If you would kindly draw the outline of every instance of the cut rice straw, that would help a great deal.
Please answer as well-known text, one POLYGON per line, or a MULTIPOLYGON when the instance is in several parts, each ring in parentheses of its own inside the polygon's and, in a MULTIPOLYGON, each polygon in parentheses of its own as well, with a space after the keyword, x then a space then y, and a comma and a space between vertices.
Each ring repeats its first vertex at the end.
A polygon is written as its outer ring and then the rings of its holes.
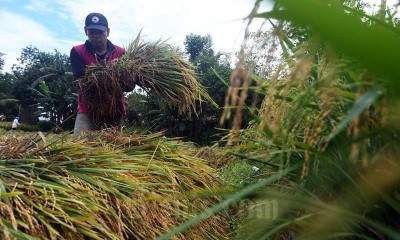
POLYGON ((201 101, 205 98, 215 105, 214 101, 210 97, 204 88, 197 80, 193 65, 188 61, 183 58, 182 54, 164 41, 146 42, 141 41, 140 34, 135 39, 127 45, 125 55, 114 61, 104 62, 88 66, 84 77, 78 81, 83 94, 84 100, 88 108, 89 113, 95 122, 103 122, 118 116, 122 116, 124 112, 123 102, 124 92, 132 91, 137 85, 144 89, 147 93, 152 95, 159 100, 161 104, 173 107, 177 107, 179 113, 198 113, 196 101, 201 101))

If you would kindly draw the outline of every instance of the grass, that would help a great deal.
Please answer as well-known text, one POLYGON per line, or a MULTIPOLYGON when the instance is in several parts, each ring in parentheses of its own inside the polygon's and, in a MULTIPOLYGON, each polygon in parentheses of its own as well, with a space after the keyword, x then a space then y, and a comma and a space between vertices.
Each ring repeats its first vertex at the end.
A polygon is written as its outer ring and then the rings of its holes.
POLYGON ((262 178, 262 171, 253 169, 255 166, 246 161, 242 161, 234 159, 228 163, 220 170, 221 177, 225 182, 233 187, 238 188, 242 188, 251 184, 257 182, 257 179, 262 178))

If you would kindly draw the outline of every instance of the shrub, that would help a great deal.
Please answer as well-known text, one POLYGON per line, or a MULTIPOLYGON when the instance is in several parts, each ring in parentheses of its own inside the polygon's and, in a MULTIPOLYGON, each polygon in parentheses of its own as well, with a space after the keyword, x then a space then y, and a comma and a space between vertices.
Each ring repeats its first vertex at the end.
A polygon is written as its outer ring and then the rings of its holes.
POLYGON ((46 121, 42 120, 37 123, 37 127, 40 131, 47 132, 51 130, 54 126, 54 124, 50 121, 46 121))

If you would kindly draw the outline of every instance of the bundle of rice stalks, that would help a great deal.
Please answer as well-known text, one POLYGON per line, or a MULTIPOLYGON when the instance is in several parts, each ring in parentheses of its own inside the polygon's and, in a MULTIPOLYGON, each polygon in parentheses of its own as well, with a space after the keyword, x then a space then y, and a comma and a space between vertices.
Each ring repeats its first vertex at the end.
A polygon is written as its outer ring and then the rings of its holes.
POLYGON ((124 93, 133 90, 136 84, 149 93, 153 95, 163 104, 173 107, 177 107, 180 113, 187 112, 196 112, 196 100, 201 100, 203 97, 213 102, 205 90, 196 79, 193 65, 182 57, 182 54, 164 41, 148 42, 140 41, 140 33, 137 38, 128 44, 125 55, 117 60, 106 63, 100 63, 96 65, 89 66, 86 71, 84 78, 78 81, 81 89, 82 89, 88 109, 94 120, 101 121, 115 115, 122 115, 121 99, 124 93))
MULTIPOLYGON (((8 136, 0 136, 0 239, 32 239, 37 237, 45 239, 154 239, 200 213, 219 201, 211 192, 220 185, 213 169, 209 168, 203 161, 188 154, 190 146, 177 140, 164 138, 157 134, 145 136, 124 136, 111 131, 101 133, 91 133, 78 139, 72 139, 73 136, 52 138, 41 134, 25 138, 8 136)), ((221 215, 214 216, 175 236, 176 239, 194 239, 227 238, 228 224, 221 215)))

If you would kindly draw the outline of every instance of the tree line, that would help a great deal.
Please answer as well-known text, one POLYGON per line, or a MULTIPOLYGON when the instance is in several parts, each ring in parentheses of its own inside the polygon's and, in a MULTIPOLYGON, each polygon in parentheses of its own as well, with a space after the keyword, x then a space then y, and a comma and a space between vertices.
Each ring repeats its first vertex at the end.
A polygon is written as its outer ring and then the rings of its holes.
MULTIPOLYGON (((34 46, 28 46, 22 49, 21 55, 18 59, 18 64, 14 64, 10 73, 0 73, 0 112, 6 115, 9 121, 16 116, 20 116, 21 122, 32 125, 40 125, 43 130, 57 129, 63 131, 72 130, 77 106, 77 91, 71 71, 69 56, 58 51, 48 52, 43 51, 34 46)), ((167 136, 180 137, 204 145, 218 139, 216 127, 224 127, 219 125, 219 118, 227 90, 232 69, 229 53, 214 52, 211 35, 203 36, 192 33, 186 36, 184 43, 185 48, 182 52, 195 67, 199 82, 205 87, 212 98, 220 107, 215 107, 211 104, 206 102, 198 102, 199 111, 197 115, 179 115, 177 110, 160 106, 159 102, 150 95, 141 93, 140 89, 128 94, 128 113, 126 121, 128 126, 149 132, 160 131, 165 131, 167 136)), ((0 71, 4 66, 3 55, 0 55, 0 71)))

